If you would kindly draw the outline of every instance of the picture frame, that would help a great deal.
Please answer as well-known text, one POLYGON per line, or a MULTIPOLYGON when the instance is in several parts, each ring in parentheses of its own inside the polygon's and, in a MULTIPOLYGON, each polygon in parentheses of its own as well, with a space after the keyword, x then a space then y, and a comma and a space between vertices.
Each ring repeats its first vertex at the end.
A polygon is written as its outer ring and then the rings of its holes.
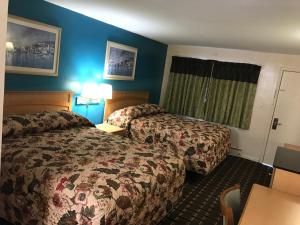
POLYGON ((53 26, 27 19, 11 15, 8 16, 6 47, 6 63, 5 67, 6 73, 51 76, 58 76, 58 75, 61 35, 61 28, 53 26))
POLYGON ((105 62, 104 75, 104 79, 115 80, 134 80, 135 74, 137 55, 138 49, 133 47, 113 42, 109 41, 107 41, 106 55, 105 62))

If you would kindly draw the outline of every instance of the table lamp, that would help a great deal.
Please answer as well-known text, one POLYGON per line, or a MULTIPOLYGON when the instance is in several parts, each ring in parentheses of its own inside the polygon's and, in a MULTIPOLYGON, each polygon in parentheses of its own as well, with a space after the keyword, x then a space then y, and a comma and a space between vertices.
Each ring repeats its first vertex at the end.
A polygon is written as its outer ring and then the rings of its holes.
POLYGON ((112 85, 103 83, 99 85, 100 95, 101 98, 106 100, 108 99, 112 99, 112 85))
POLYGON ((99 85, 95 83, 85 83, 82 88, 81 95, 77 97, 76 102, 76 104, 85 105, 86 105, 86 116, 87 118, 88 106, 94 104, 99 104, 101 100, 102 99, 106 100, 107 99, 111 99, 112 97, 112 86, 108 84, 103 83, 99 85))

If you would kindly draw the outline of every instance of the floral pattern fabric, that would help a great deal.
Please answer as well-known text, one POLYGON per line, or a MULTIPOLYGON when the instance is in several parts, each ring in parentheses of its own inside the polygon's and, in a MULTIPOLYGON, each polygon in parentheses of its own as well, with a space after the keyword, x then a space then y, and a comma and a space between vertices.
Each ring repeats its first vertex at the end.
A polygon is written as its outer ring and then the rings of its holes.
POLYGON ((70 129, 48 131, 7 137, 3 139, 2 154, 2 166, 0 184, 0 217, 15 224, 30 225, 93 225, 136 224, 154 224, 161 219, 177 200, 181 194, 185 176, 185 168, 182 159, 182 155, 168 145, 157 146, 138 143, 129 139, 105 133, 95 128, 89 127, 75 127, 70 129))
POLYGON ((169 143, 176 146, 180 152, 184 152, 184 161, 187 170, 203 174, 209 174, 226 156, 230 147, 230 129, 218 124, 214 124, 209 122, 190 119, 175 115, 162 113, 156 115, 141 117, 131 121, 131 126, 130 133, 133 139, 140 142, 153 143, 169 143))
POLYGON ((146 115, 150 115, 159 113, 164 112, 164 109, 163 109, 159 106, 155 104, 151 104, 145 103, 147 104, 142 104, 134 106, 129 106, 125 108, 118 110, 117 110, 110 115, 109 116, 107 120, 108 123, 117 126, 128 129, 129 126, 131 121, 135 118, 146 115))
MULTIPOLYGON (((166 113, 157 113, 159 114, 146 115, 140 114, 140 115, 126 121, 130 137, 142 143, 165 143, 177 147, 179 151, 183 153, 185 165, 187 170, 203 174, 209 174, 226 156, 230 147, 230 129, 218 124, 207 122, 166 113)), ((119 113, 119 117, 115 117, 108 121, 110 124, 118 126, 118 122, 114 121, 123 121, 122 115, 119 113)))
POLYGON ((21 135, 21 134, 42 132, 44 131, 48 131, 52 129, 63 129, 75 126, 93 126, 93 124, 83 117, 70 111, 62 110, 63 111, 51 112, 45 112, 32 114, 20 115, 11 115, 3 118, 3 130, 2 135, 3 137, 21 135))

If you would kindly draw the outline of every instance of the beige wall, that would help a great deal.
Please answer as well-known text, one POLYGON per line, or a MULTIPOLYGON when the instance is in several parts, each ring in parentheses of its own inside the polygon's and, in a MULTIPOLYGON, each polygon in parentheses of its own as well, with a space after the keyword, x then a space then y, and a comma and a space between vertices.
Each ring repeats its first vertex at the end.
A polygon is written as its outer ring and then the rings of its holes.
MULTIPOLYGON (((2 126, 3 108, 3 104, 4 86, 5 66, 5 52, 6 32, 7 21, 8 5, 8 0, 1 0, 0 3, 0 134, 2 134, 2 126)), ((2 135, 0 135, 0 148, 1 146, 1 141, 2 135)), ((0 157, 1 155, 1 148, 0 150, 0 157)), ((0 167, 1 165, 1 160, 0 162, 0 167)), ((0 169, 1 171, 1 166, 0 169)))
MULTIPOLYGON (((263 156, 270 125, 275 102, 275 95, 282 68, 288 68, 300 71, 300 55, 291 55, 239 50, 192 46, 186 46, 170 45, 168 48, 163 83, 161 93, 161 103, 163 101, 166 89, 171 62, 171 57, 175 55, 180 56, 192 57, 206 59, 212 59, 226 61, 248 63, 256 64, 262 66, 254 106, 251 125, 249 130, 243 130, 235 128, 232 128, 232 145, 243 150, 235 153, 240 153, 242 157, 257 161, 262 161, 263 156)), ((274 163, 267 160, 263 163, 271 164, 274 163)), ((269 154, 274 154, 275 151, 271 153, 269 154)), ((264 157, 267 158, 274 158, 272 157, 264 157)))

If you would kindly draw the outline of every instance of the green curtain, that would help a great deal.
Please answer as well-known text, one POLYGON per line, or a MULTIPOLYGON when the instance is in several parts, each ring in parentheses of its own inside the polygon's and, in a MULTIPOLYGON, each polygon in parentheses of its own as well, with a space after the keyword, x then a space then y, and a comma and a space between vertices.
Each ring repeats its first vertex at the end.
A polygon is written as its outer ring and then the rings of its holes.
POLYGON ((175 56, 172 60, 172 64, 167 91, 164 103, 166 110, 172 113, 200 118, 206 120, 244 129, 249 129, 250 127, 252 112, 256 91, 257 84, 261 67, 256 65, 240 63, 235 63, 196 59, 180 57, 175 56))
POLYGON ((208 89, 207 89, 211 73, 211 69, 213 64, 211 60, 204 60, 189 58, 179 57, 173 56, 172 61, 171 70, 168 83, 166 95, 164 102, 164 106, 167 111, 172 113, 200 118, 204 118, 205 114, 205 98, 207 94, 208 89))
POLYGON ((225 80, 215 79, 211 79, 211 85, 207 102, 205 116, 204 115, 205 120, 228 125, 244 129, 249 129, 250 127, 251 118, 253 106, 256 90, 256 85, 251 83, 242 82, 225 80))
POLYGON ((204 118, 205 112, 205 95, 207 90, 206 88, 209 81, 209 77, 204 77, 196 76, 188 74, 181 74, 171 73, 169 79, 166 98, 164 107, 165 107, 167 111, 177 114, 195 117, 200 118, 204 118))
POLYGON ((261 67, 256 65, 240 63, 235 63, 215 61, 210 82, 209 92, 205 112, 205 120, 224 124, 244 129, 249 129, 250 127, 252 112, 256 91, 257 84, 261 67))

